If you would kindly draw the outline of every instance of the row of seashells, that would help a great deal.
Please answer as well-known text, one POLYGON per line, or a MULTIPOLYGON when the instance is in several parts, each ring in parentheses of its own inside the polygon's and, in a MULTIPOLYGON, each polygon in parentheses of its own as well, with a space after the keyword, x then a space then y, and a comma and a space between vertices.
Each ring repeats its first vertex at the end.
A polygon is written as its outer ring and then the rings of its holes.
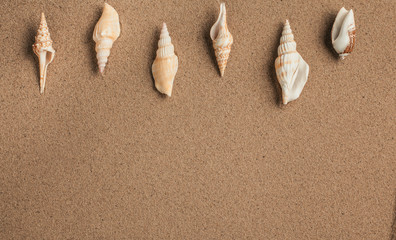
MULTIPOLYGON (((278 56, 275 62, 276 74, 280 85, 282 89, 282 99, 284 104, 297 99, 300 95, 307 81, 309 72, 309 67, 296 49, 296 43, 288 20, 286 20, 283 30, 278 49, 278 56)), ((178 68, 178 58, 175 54, 173 45, 166 24, 163 23, 155 59, 152 65, 152 72, 157 90, 162 93, 171 96, 174 81, 178 68)), ((97 53, 99 71, 103 74, 113 44, 120 35, 120 28, 119 15, 113 7, 105 3, 102 15, 95 27, 93 34, 93 39, 96 43, 95 49, 97 53)), ((332 43, 335 50, 339 55, 342 60, 353 51, 355 43, 355 26, 353 10, 348 11, 343 7, 337 15, 331 33, 332 43)), ((233 42, 233 38, 228 28, 226 20, 226 12, 225 3, 220 3, 220 12, 217 20, 210 30, 210 36, 212 40, 216 58, 221 75, 223 77, 233 42)), ((52 42, 44 14, 42 13, 40 26, 33 47, 33 51, 39 57, 40 73, 40 93, 44 93, 47 67, 53 60, 55 55, 55 51, 52 46, 52 42)))

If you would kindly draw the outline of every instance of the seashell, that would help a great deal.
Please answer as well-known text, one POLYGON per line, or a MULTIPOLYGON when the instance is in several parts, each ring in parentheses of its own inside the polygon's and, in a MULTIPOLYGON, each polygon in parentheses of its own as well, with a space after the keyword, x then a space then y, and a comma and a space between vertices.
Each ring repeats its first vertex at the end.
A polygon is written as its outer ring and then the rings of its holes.
POLYGON ((233 38, 231 34, 228 29, 226 21, 226 10, 225 3, 220 3, 220 12, 217 20, 210 30, 210 36, 212 40, 216 58, 220 72, 221 76, 224 76, 225 69, 227 64, 231 49, 231 45, 233 44, 233 38))
POLYGON ((276 72, 277 77, 282 89, 282 95, 283 105, 298 98, 302 91, 308 78, 309 70, 309 66, 303 59, 300 54, 296 50, 296 43, 294 40, 294 36, 290 27, 288 19, 286 20, 280 41, 280 45, 278 48, 278 56, 275 62, 275 66, 276 72))
POLYGON ((152 65, 152 73, 155 81, 155 85, 158 91, 169 96, 170 97, 172 93, 173 84, 176 73, 178 69, 178 58, 174 52, 174 47, 171 41, 167 27, 167 26, 164 22, 163 24, 158 45, 158 49, 156 53, 156 58, 152 65))
POLYGON ((343 7, 338 13, 336 17, 335 21, 333 25, 331 35, 333 47, 339 55, 341 59, 343 59, 352 52, 355 44, 356 38, 356 30, 353 10, 352 9, 348 11, 343 7))
POLYGON ((55 51, 52 45, 53 41, 51 39, 44 13, 42 12, 40 25, 35 38, 35 42, 33 45, 33 49, 34 53, 38 56, 39 60, 40 76, 40 94, 44 93, 48 65, 53 61, 55 55, 55 51))
POLYGON ((102 15, 95 27, 93 34, 93 39, 96 43, 95 49, 97 53, 98 64, 100 73, 104 74, 104 70, 110 54, 110 49, 112 48, 113 44, 117 39, 120 35, 120 29, 119 16, 115 9, 111 6, 105 2, 102 15))

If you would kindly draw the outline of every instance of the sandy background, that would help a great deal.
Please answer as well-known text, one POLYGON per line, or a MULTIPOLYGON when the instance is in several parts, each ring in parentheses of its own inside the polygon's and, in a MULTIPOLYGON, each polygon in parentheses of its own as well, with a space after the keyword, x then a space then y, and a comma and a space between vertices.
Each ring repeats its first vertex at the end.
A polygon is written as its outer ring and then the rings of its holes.
POLYGON ((108 1, 119 13, 122 26, 121 36, 114 44, 104 78, 98 74, 92 36, 94 27, 101 14, 103 1, 42 1, 2 0, 0 4, 0 40, 3 51, 0 62, 0 239, 347 239, 391 239, 396 227, 396 69, 396 2, 392 0, 362 1, 249 1, 239 0, 227 1, 228 25, 235 40, 224 78, 219 77, 208 33, 217 16, 219 8, 216 1, 142 1, 108 1), (274 68, 282 25, 287 17, 290 21, 299 52, 310 66, 309 79, 300 98, 283 108, 280 103, 280 94, 274 68), (154 58, 161 25, 164 20, 167 24, 180 61, 172 98, 165 98, 154 90, 150 69, 154 58), (330 44, 330 30, 338 10, 343 6, 354 9, 357 27, 357 44, 354 52, 343 62, 339 62, 330 44), (38 62, 31 49, 42 11, 45 11, 56 54, 54 62, 49 65, 45 95, 39 95, 38 76, 38 62))

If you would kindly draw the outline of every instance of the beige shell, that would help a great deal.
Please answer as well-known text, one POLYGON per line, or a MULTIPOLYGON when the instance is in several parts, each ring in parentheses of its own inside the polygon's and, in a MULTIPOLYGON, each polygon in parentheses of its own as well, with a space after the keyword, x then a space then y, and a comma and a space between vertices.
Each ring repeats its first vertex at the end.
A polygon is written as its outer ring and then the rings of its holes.
POLYGON ((42 12, 40 25, 35 38, 35 42, 33 45, 33 49, 34 53, 38 56, 39 60, 40 76, 40 94, 44 93, 48 65, 53 61, 55 55, 55 51, 52 46, 53 41, 51 39, 47 24, 44 13, 42 12))
POLYGON ((210 36, 213 42, 213 45, 216 57, 221 76, 224 76, 225 69, 227 64, 233 42, 233 38, 231 34, 228 29, 226 21, 226 10, 225 3, 220 3, 220 12, 218 18, 216 22, 212 27, 210 32, 210 36))
POLYGON ((296 43, 294 40, 294 36, 292 33, 288 20, 286 20, 280 41, 280 45, 278 48, 278 56, 275 62, 275 66, 276 72, 277 77, 282 89, 282 97, 283 105, 298 98, 302 91, 308 78, 309 70, 309 66, 303 59, 296 49, 296 43))
POLYGON ((343 6, 338 13, 332 28, 331 36, 332 40, 333 47, 339 55, 341 60, 342 60, 352 52, 354 48, 356 40, 356 30, 353 9, 347 11, 343 6))
POLYGON ((155 81, 155 85, 158 91, 169 96, 170 97, 172 93, 174 79, 178 68, 178 58, 174 52, 174 47, 171 41, 167 27, 165 23, 163 24, 158 45, 158 49, 156 53, 156 58, 152 65, 152 73, 155 81))
POLYGON ((95 49, 97 53, 98 65, 100 73, 104 74, 104 70, 109 57, 111 48, 112 48, 113 44, 120 35, 120 29, 119 16, 115 9, 111 6, 105 2, 102 15, 95 27, 93 34, 93 39, 96 43, 95 49))

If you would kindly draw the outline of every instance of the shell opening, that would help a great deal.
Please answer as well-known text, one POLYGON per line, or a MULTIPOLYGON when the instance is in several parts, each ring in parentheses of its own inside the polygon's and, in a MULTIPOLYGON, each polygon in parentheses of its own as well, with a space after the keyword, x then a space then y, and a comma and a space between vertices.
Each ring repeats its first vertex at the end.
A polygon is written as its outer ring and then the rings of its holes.
POLYGON ((220 6, 220 12, 217 20, 215 23, 212 27, 210 32, 210 36, 212 40, 215 40, 218 36, 220 29, 226 25, 226 12, 225 3, 221 3, 220 6))

